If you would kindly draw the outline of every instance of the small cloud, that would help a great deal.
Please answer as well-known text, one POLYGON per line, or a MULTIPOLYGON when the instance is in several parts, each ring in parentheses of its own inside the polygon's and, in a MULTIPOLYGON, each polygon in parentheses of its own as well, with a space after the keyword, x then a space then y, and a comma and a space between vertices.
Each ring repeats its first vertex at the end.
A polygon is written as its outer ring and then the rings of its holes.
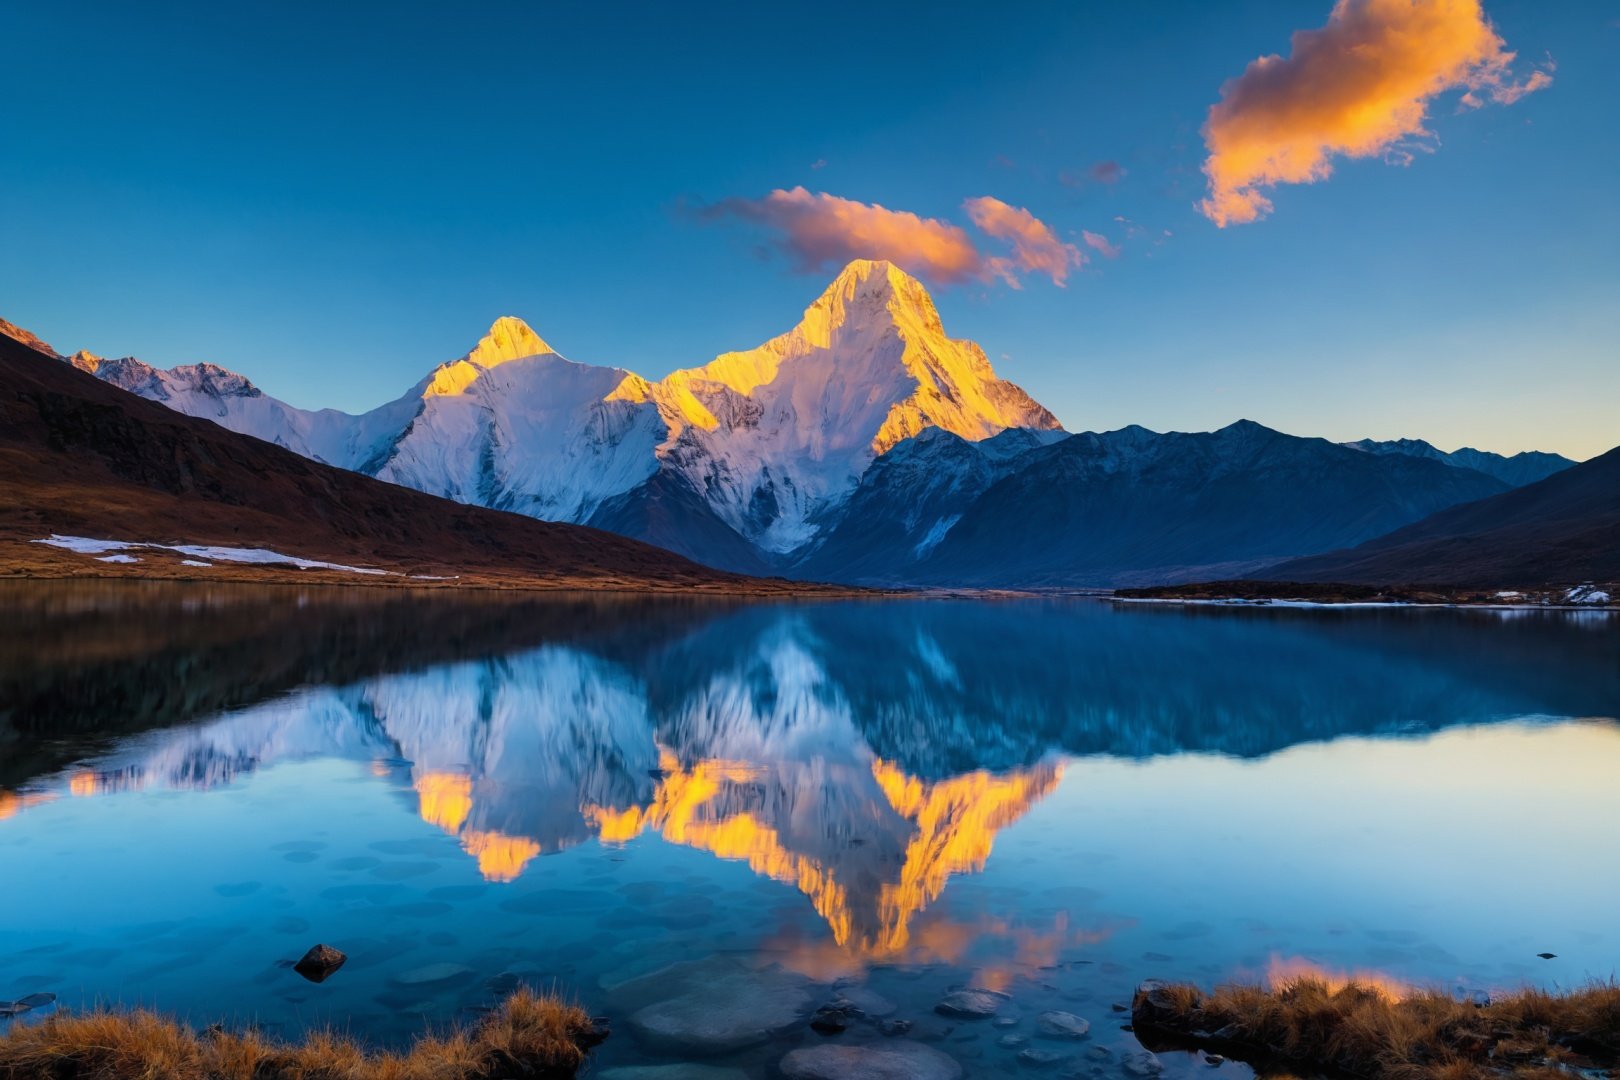
POLYGON ((1090 177, 1095 181, 1102 184, 1111 185, 1120 181, 1126 174, 1126 170, 1119 162, 1111 160, 1104 160, 1093 164, 1089 170, 1090 177))
POLYGON ((961 224, 797 187, 774 190, 761 199, 729 198, 710 205, 684 208, 695 219, 705 222, 737 220, 761 225, 777 234, 770 247, 788 255, 800 272, 816 272, 860 258, 888 260, 939 285, 999 280, 1015 288, 1021 287, 1020 275, 1036 273, 1049 277, 1058 286, 1064 285, 1072 268, 1084 265, 1085 257, 1080 249, 1059 239, 1050 227, 1028 211, 987 195, 969 199, 962 205, 973 225, 987 236, 1010 245, 1010 254, 985 252, 961 224))
POLYGON ((1432 133, 1425 128, 1429 101, 1446 91, 1462 89, 1461 108, 1476 108, 1489 103, 1510 104, 1551 84, 1550 63, 1519 80, 1512 71, 1516 57, 1485 16, 1478 0, 1337 0, 1324 28, 1295 32, 1290 56, 1268 55, 1252 61, 1241 75, 1222 86, 1220 102, 1211 107, 1203 131, 1208 154, 1203 166, 1209 189, 1198 208, 1219 227, 1250 222, 1266 216, 1273 207, 1267 192, 1280 184, 1314 183, 1331 176, 1335 157, 1381 157, 1398 164, 1410 163, 1414 150, 1431 150, 1432 133))
POLYGON ((1105 257, 1110 259, 1117 258, 1121 252, 1120 248, 1109 241, 1106 237, 1088 230, 1082 230, 1082 237, 1085 244, 1105 257))
POLYGON ((819 171, 827 166, 827 162, 825 158, 818 158, 817 160, 811 163, 810 168, 814 171, 819 171))

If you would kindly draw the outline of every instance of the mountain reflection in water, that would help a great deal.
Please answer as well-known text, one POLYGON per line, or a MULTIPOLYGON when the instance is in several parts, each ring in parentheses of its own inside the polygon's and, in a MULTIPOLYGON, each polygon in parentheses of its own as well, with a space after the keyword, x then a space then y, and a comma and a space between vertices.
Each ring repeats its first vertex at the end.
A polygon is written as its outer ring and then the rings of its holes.
POLYGON ((733 861, 804 893, 841 951, 877 959, 950 952, 938 935, 917 941, 914 921, 956 876, 982 870, 998 835, 1058 786, 1067 756, 1148 756, 1192 751, 1251 756, 1348 734, 1409 734, 1509 718, 1611 716, 1620 694, 1613 622, 1472 612, 1174 611, 1086 602, 880 601, 761 606, 582 598, 438 597, 313 590, 102 590, 5 594, 14 614, 3 634, 0 819, 54 799, 158 788, 209 789, 282 761, 327 757, 365 761, 380 780, 394 782, 422 820, 452 836, 488 882, 514 882, 539 857, 592 839, 619 846, 645 834, 733 861))

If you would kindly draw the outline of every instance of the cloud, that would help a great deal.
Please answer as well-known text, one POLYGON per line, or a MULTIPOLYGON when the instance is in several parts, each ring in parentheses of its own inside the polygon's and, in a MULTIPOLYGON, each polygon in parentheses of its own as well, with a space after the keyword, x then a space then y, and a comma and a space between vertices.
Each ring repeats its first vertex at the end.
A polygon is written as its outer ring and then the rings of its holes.
POLYGON ((1009 242, 1013 248, 1012 256, 987 259, 988 270, 1015 288, 1019 286, 1015 271, 1046 273, 1057 286, 1065 285, 1070 268, 1083 265, 1084 257, 1077 247, 1060 240, 1047 225, 1025 209, 1012 206, 994 197, 982 196, 966 200, 963 206, 976 227, 989 236, 1009 242))
POLYGON ((888 260, 938 285, 999 280, 1020 288, 1019 273, 1041 273, 1063 286, 1072 267, 1084 265, 1084 256, 1076 246, 1062 242, 1047 225, 1028 211, 984 195, 962 204, 972 222, 983 234, 1011 245, 1011 254, 987 254, 961 224, 824 193, 812 193, 802 187, 775 190, 760 199, 730 198, 692 211, 702 221, 740 220, 761 225, 775 232, 774 246, 789 256, 800 271, 814 272, 862 258, 888 260))
POLYGON ((1089 171, 1091 178, 1096 182, 1110 185, 1116 183, 1126 175, 1126 171, 1118 161, 1106 160, 1093 164, 1089 171))
POLYGON ((1521 82, 1511 72, 1515 57, 1487 19, 1478 0, 1337 0, 1325 27, 1295 32, 1290 57, 1262 56, 1222 87, 1220 101, 1211 108, 1202 132, 1209 152, 1203 167, 1210 191, 1198 208, 1219 227, 1255 221, 1273 209, 1267 191, 1279 184, 1316 182, 1331 175, 1334 158, 1383 156, 1397 163, 1410 162, 1414 141, 1432 135, 1425 127, 1428 102, 1444 92, 1462 88, 1461 108, 1510 103, 1551 83, 1549 71, 1537 70, 1521 82))
POLYGON ((1106 237, 1088 230, 1082 230, 1082 237, 1086 245, 1107 258, 1117 258, 1122 251, 1118 246, 1111 243, 1106 237))

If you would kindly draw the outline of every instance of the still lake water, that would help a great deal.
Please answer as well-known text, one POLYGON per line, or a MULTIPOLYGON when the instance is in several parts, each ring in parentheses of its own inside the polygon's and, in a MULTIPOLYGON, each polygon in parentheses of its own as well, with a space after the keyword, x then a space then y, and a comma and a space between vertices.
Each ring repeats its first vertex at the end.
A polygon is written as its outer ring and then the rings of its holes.
MULTIPOLYGON (((842 994, 958 1060, 969 1076, 1003 1076, 1040 1011, 1059 1008, 1092 1021, 1087 1044, 1028 1043, 1071 1054, 1074 1075, 1111 1076, 1136 1044, 1113 1007, 1147 976, 1214 982, 1307 964, 1471 991, 1524 984, 1567 985, 1620 972, 1620 724, 1620 619, 1608 615, 1463 611, 1327 611, 1118 607, 1099 601, 906 601, 758 604, 179 586, 30 585, 0 592, 0 999, 52 991, 67 1005, 118 1001, 288 1033, 332 1022, 383 1044, 471 1015, 521 980, 565 989, 614 1022, 594 1069, 691 1059, 767 1077, 788 1047, 815 1044, 808 1011, 842 994), (739 999, 800 1017, 769 1042, 703 1040, 632 1018, 738 1011, 739 999), (946 1020, 932 1006, 963 985, 1005 991, 1004 1025, 946 1020), (349 964, 318 986, 288 966, 318 940, 348 952, 349 964)), ((856 1022, 838 1041, 883 1042, 873 1023, 856 1022)), ((1208 1070, 1182 1054, 1163 1056, 1170 1076, 1208 1070)))

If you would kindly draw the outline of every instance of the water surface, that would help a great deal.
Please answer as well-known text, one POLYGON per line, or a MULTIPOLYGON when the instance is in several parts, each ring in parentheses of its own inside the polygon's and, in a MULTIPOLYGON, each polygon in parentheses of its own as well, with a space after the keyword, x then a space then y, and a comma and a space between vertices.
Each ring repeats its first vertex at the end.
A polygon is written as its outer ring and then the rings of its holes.
MULTIPOLYGON (((649 1005, 742 978, 802 996, 806 1011, 844 994, 957 1059, 972 1077, 1004 1074, 1040 1011, 1061 1008, 1093 1022, 1087 1044, 1028 1043, 1067 1054, 1064 1072, 1113 1077, 1135 1042, 1114 1010, 1146 976, 1216 982, 1312 965, 1473 992, 1526 983, 1565 985, 1620 970, 1614 821, 1620 820, 1620 621, 1604 614, 1169 609, 1079 601, 896 601, 742 605, 625 599, 423 596, 360 590, 76 586, 10 588, 0 594, 0 864, 10 909, 0 927, 0 999, 53 991, 69 1004, 112 1000, 287 1032, 333 1022, 383 1044, 472 1015, 520 981, 563 987, 615 1022, 596 1067, 687 1060, 703 1049, 640 1032, 632 1018, 649 1005), (1004 991, 1003 1025, 946 1020, 932 1006, 963 985, 1004 991), (342 948, 352 959, 327 983, 307 983, 287 965, 318 940, 342 948)), ((799 1023, 771 1040, 710 1057, 711 1063, 767 1077, 786 1049, 824 1039, 799 1023)), ((834 1039, 883 1041, 864 1021, 834 1039)), ((1204 1068, 1166 1057, 1171 1072, 1204 1068)))

